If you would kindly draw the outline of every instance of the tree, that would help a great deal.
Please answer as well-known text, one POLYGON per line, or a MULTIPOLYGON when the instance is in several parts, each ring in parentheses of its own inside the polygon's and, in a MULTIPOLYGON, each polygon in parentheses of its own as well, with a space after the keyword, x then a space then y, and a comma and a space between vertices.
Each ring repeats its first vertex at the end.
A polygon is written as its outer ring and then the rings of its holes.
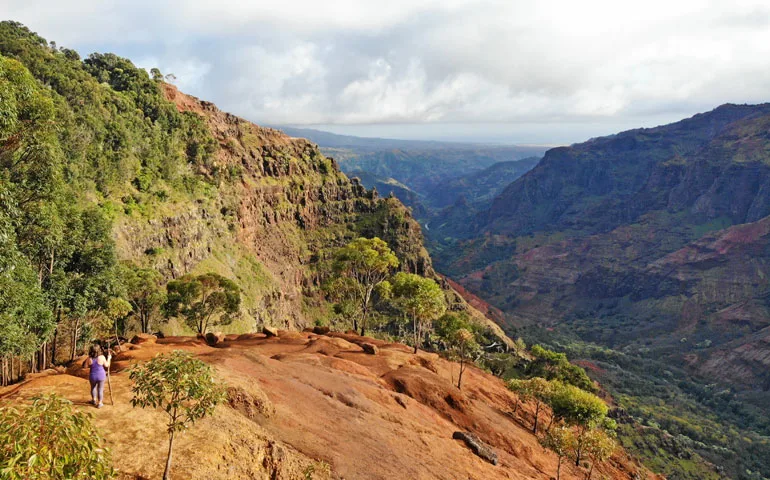
POLYGON ((549 380, 556 380, 573 385, 590 392, 596 392, 596 387, 583 368, 569 362, 566 355, 549 350, 539 345, 534 345, 531 349, 531 353, 534 359, 529 365, 526 373, 530 376, 537 376, 545 378, 549 380))
POLYGON ((511 380, 508 384, 508 388, 518 395, 525 402, 532 400, 535 402, 535 414, 533 424, 533 433, 537 434, 539 418, 539 414, 542 407, 550 402, 553 390, 553 386, 551 382, 539 377, 535 377, 527 380, 511 380))
MULTIPOLYGON (((102 336, 108 336, 114 333, 117 341, 118 333, 118 324, 128 316, 132 311, 132 307, 129 302, 122 298, 115 297, 108 301, 105 313, 105 319, 107 320, 109 331, 107 332, 101 331, 98 333, 102 336)), ((124 325, 125 321, 122 322, 124 325)))
POLYGON ((34 273, 28 261, 16 248, 12 230, 8 221, 9 219, 0 213, 0 359, 2 363, 2 370, 0 374, 0 385, 6 385, 14 379, 13 357, 29 358, 42 343, 49 339, 53 329, 53 321, 44 295, 39 287, 34 273))
POLYGON ((583 444, 583 450, 585 454, 591 461, 590 469, 587 476, 587 480, 591 479, 593 470, 596 464, 605 462, 609 460, 617 447, 614 439, 603 429, 598 428, 586 432, 583 444))
POLYGON ((378 286, 386 280, 392 270, 398 266, 398 259, 383 240, 376 237, 370 239, 358 238, 338 250, 334 256, 333 269, 336 277, 346 277, 354 281, 346 283, 347 295, 355 299, 358 316, 354 318, 354 330, 358 329, 357 318, 360 319, 361 335, 364 336, 367 326, 368 315, 371 307, 373 294, 378 286))
POLYGON ((36 480, 79 479, 102 480, 114 477, 109 450, 103 447, 104 442, 92 423, 89 415, 73 407, 71 402, 55 395, 33 397, 31 405, 18 407, 8 406, 0 407, 0 469, 0 477, 9 480, 36 480))
POLYGON ((124 269, 123 275, 127 293, 128 300, 132 307, 135 314, 139 320, 140 326, 142 333, 150 333, 152 325, 152 321, 165 301, 166 297, 163 287, 163 277, 158 271, 151 269, 129 267, 124 269))
POLYGON ((169 436, 168 454, 163 479, 168 480, 170 476, 175 433, 186 429, 196 421, 212 413, 216 406, 225 399, 225 391, 222 385, 216 383, 212 376, 211 367, 188 352, 175 351, 170 354, 159 355, 142 365, 137 365, 130 370, 130 378, 134 383, 132 387, 132 406, 145 408, 149 407, 163 410, 168 416, 167 428, 169 436))
POLYGON ((563 384, 555 388, 551 396, 550 404, 555 417, 563 419, 569 424, 577 427, 575 450, 576 465, 580 464, 586 433, 600 424, 608 413, 608 408, 605 402, 596 396, 572 385, 563 384))
POLYGON ((198 276, 186 275, 167 284, 167 292, 166 311, 168 316, 182 316, 186 324, 199 334, 206 334, 210 326, 229 324, 232 320, 232 316, 239 311, 240 303, 240 289, 233 281, 212 272, 198 276))
POLYGON ((459 313, 455 312, 446 312, 434 322, 434 329, 437 336, 449 343, 456 331, 464 328, 472 332, 473 326, 466 312, 459 313))
POLYGON ((443 314, 446 309, 444 294, 440 287, 434 280, 409 273, 399 272, 392 279, 392 289, 395 306, 410 317, 413 323, 414 345, 414 353, 417 353, 418 348, 422 341, 424 331, 428 329, 432 321, 443 314))
POLYGON ((560 480, 560 471, 563 458, 569 454, 574 448, 575 438, 571 429, 565 426, 559 426, 546 432, 539 440, 540 444, 545 448, 552 450, 558 457, 556 480, 560 480))
POLYGON ((460 328, 453 333, 451 339, 451 344, 455 355, 460 363, 460 367, 457 386, 461 390, 462 378, 468 362, 472 362, 475 355, 479 350, 479 346, 475 339, 474 335, 468 330, 464 328, 460 328))
POLYGON ((150 74, 153 80, 157 82, 163 81, 164 77, 160 70, 156 67, 150 70, 150 74))

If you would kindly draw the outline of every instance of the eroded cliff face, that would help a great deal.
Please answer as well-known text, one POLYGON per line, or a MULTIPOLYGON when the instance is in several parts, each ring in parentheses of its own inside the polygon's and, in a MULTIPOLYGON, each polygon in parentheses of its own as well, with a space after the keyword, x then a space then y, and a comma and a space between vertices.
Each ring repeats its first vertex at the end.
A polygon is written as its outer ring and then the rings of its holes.
POLYGON ((742 388, 768 389, 766 341, 770 304, 768 228, 770 224, 770 168, 769 149, 770 105, 748 106, 728 105, 671 125, 625 132, 566 148, 552 149, 535 169, 508 187, 477 220, 482 235, 438 256, 440 270, 451 274, 470 290, 506 312, 509 325, 537 324, 552 327, 563 325, 584 339, 605 345, 669 357, 678 365, 690 365, 695 373, 742 388))
POLYGON ((274 129, 261 127, 219 110, 212 104, 181 93, 174 86, 163 84, 164 95, 182 111, 201 115, 219 145, 214 159, 196 172, 210 179, 212 190, 194 201, 174 203, 148 220, 139 221, 130 216, 118 218, 115 234, 121 257, 157 268, 170 279, 190 272, 215 271, 238 280, 245 292, 246 322, 267 323, 286 328, 298 328, 314 321, 312 309, 319 306, 313 266, 327 251, 357 236, 379 236, 388 242, 400 258, 405 269, 430 275, 433 271, 430 258, 424 248, 421 230, 407 209, 395 199, 381 198, 341 173, 333 160, 323 156, 315 145, 303 139, 292 138, 274 129))

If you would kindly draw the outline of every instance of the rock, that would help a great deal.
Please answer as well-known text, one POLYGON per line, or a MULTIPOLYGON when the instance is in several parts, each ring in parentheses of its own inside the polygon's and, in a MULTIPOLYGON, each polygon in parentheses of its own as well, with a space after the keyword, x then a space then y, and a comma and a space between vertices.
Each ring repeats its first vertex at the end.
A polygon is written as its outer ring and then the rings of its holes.
POLYGON ((365 353, 373 355, 376 355, 378 352, 378 348, 374 345, 370 343, 362 343, 361 346, 365 353))
POLYGON ((358 336, 358 333, 354 330, 350 329, 346 331, 345 330, 345 334, 350 335, 354 335, 358 336))
POLYGON ((307 327, 303 329, 303 332, 309 333, 313 333, 314 332, 314 328, 312 327, 307 327))
POLYGON ((139 333, 134 336, 131 340, 131 344, 154 343, 157 341, 157 337, 155 335, 143 333, 139 333))
POLYGON ((222 332, 212 333, 210 332, 205 335, 205 340, 208 345, 211 346, 221 345, 225 340, 225 336, 222 332))
POLYGON ((483 442, 473 434, 469 432, 456 431, 453 435, 452 439, 463 440, 465 443, 475 454, 493 465, 498 465, 498 456, 491 447, 483 442))
POLYGON ((329 327, 327 326, 315 326, 313 329, 313 333, 320 335, 326 335, 331 331, 329 327))
POLYGON ((252 385, 248 390, 238 386, 230 386, 227 390, 227 400, 230 406, 245 415, 248 419, 253 419, 258 415, 265 417, 271 417, 275 412, 275 407, 264 392, 257 387, 252 385))
POLYGON ((263 332, 267 337, 268 338, 273 337, 277 337, 278 335, 278 329, 274 328, 275 327, 264 326, 262 330, 262 334, 263 332))
POLYGON ((166 337, 165 336, 163 332, 159 331, 157 332, 154 333, 154 334, 158 339, 162 339, 166 337))

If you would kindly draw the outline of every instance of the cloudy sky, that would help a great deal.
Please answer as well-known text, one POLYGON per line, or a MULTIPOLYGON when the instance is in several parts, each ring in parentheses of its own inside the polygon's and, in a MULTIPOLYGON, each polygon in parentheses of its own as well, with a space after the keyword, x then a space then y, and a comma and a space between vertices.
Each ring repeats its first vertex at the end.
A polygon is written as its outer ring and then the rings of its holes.
POLYGON ((770 1, 621 0, 322 0, 131 0, 0 0, 0 16, 22 22, 44 37, 81 52, 108 51, 131 58, 138 65, 177 75, 176 84, 183 90, 258 123, 309 126, 353 135, 549 144, 569 143, 638 126, 651 126, 676 120, 727 102, 756 103, 770 100, 770 1))

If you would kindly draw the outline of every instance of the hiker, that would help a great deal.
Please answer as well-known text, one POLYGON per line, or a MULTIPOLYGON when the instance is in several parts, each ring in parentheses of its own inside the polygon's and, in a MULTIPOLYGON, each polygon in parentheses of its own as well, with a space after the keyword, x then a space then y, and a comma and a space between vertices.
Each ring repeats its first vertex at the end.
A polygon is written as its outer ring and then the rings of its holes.
POLYGON ((92 403, 99 408, 103 407, 103 402, 104 386, 106 378, 106 370, 110 365, 112 357, 111 351, 108 351, 107 357, 104 356, 102 347, 95 344, 90 347, 88 357, 84 362, 83 366, 90 366, 90 372, 89 377, 91 388, 92 403))

